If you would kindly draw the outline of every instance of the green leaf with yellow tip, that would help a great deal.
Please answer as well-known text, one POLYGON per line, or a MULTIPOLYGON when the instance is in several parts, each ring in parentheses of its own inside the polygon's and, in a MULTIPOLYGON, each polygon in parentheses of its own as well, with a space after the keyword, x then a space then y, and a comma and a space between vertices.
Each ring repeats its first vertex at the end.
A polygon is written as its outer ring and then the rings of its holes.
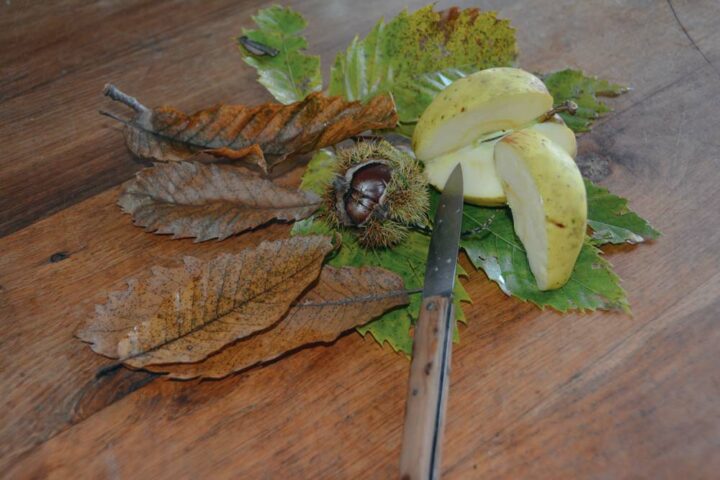
POLYGON ((301 15, 289 8, 273 6, 261 10, 252 18, 259 29, 253 30, 243 29, 243 35, 252 41, 260 43, 277 51, 277 55, 255 55, 243 45, 238 38, 238 45, 245 62, 252 66, 258 71, 260 83, 281 103, 288 104, 304 99, 308 94, 322 89, 322 80, 319 56, 310 56, 301 52, 307 48, 307 41, 301 34, 308 24, 301 15))
POLYGON ((389 92, 394 96, 402 125, 399 131, 405 134, 411 133, 412 127, 442 85, 455 78, 486 68, 513 65, 517 54, 515 31, 507 20, 498 19, 494 12, 482 12, 476 8, 460 9, 456 7, 442 11, 434 11, 434 4, 412 13, 403 11, 387 23, 381 20, 364 39, 355 38, 346 51, 338 54, 331 71, 329 94, 342 96, 351 100, 367 100, 380 93, 389 92))

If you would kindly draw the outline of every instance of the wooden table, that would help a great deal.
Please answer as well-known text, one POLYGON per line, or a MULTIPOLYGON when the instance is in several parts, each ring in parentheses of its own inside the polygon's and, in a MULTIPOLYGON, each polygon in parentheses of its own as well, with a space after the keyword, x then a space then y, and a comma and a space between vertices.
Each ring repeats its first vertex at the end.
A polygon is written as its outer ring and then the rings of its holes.
MULTIPOLYGON (((307 349, 275 363, 221 381, 175 382, 124 369, 95 380, 96 368, 109 362, 72 337, 74 329, 112 289, 123 289, 123 280, 157 264, 175 264, 184 253, 204 257, 287 235, 287 226, 278 225, 228 240, 198 245, 143 233, 115 205, 119 185, 141 167, 126 150, 117 125, 99 116, 102 84, 111 80, 149 105, 168 103, 190 111, 219 101, 256 103, 270 98, 236 52, 231 39, 266 2, 56 2, 54 6, 8 0, 0 6, 0 340, 0 472, 8 478, 394 478, 397 468, 408 360, 352 333, 330 346, 307 349)), ((498 10, 518 28, 521 66, 538 72, 570 66, 633 86, 632 92, 612 102, 616 110, 581 139, 581 159, 609 167, 602 184, 631 199, 632 206, 665 233, 652 245, 608 249, 608 256, 624 280, 635 316, 605 313, 560 315, 506 297, 480 273, 473 273, 465 284, 475 303, 467 308, 469 322, 455 351, 443 471, 446 478, 642 478, 695 479, 720 477, 720 33, 720 4, 717 0, 531 1, 487 0, 481 6, 498 10)), ((289 1, 311 21, 308 35, 312 51, 321 53, 325 67, 356 33, 365 35, 379 16, 391 17, 406 4, 417 9, 422 1, 289 1)))

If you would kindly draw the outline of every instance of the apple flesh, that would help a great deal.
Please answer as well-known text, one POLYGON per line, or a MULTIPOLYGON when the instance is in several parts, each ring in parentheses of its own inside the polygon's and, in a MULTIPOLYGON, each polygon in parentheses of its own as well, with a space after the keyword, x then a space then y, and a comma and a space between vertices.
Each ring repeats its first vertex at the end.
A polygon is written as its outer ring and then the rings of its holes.
POLYGON ((582 246, 586 232, 587 210, 586 192, 580 172, 572 157, 558 144, 533 128, 510 133, 496 144, 494 150, 495 166, 513 216, 514 229, 526 249, 530 267, 540 291, 560 288, 568 281, 582 246))
POLYGON ((493 152, 496 141, 488 141, 477 145, 473 144, 437 158, 425 164, 425 173, 430 184, 442 191, 451 173, 458 163, 462 164, 463 174, 463 195, 466 202, 479 205, 492 206, 504 205, 506 201, 505 193, 495 171, 493 152))
MULTIPOLYGON (((494 159, 494 149, 498 140, 477 142, 449 153, 443 155, 425 163, 425 173, 430 184, 442 191, 450 174, 458 163, 462 164, 464 184, 464 199, 469 203, 482 206, 497 206, 506 204, 506 196, 496 171, 494 159)), ((563 149, 570 155, 575 157, 577 149, 574 132, 565 125, 559 116, 541 124, 532 125, 529 129, 540 132, 563 149)), ((492 138, 502 135, 502 131, 486 136, 492 138)))
POLYGON ((454 82, 434 99, 418 121, 413 136, 413 149, 417 157, 422 161, 431 160, 444 154, 458 150, 471 144, 488 133, 521 128, 552 108, 554 100, 540 79, 528 72, 515 68, 492 68, 477 72, 454 82))

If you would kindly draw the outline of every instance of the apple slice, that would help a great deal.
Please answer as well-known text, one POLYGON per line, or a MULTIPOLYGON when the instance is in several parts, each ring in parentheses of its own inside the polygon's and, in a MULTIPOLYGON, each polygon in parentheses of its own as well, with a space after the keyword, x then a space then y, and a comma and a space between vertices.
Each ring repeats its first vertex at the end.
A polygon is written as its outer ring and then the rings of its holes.
POLYGON ((513 215, 514 229, 526 249, 530 267, 541 290, 559 289, 569 279, 583 243, 586 231, 587 208, 585 187, 577 165, 565 150, 542 134, 531 128, 509 134, 497 143, 494 150, 495 165, 513 215))
MULTIPOLYGON (((482 206, 497 206, 506 204, 506 197, 496 171, 493 153, 497 140, 493 141, 477 142, 470 145, 425 162, 425 172, 430 184, 442 191, 450 174, 457 164, 461 163, 463 168, 464 190, 464 199, 469 203, 482 206)), ((541 124, 536 124, 528 128, 540 132, 565 150, 569 154, 574 157, 577 151, 577 147, 574 132, 565 125, 561 117, 557 116, 541 124)), ((504 132, 497 132, 487 137, 492 138, 499 136, 504 132)))
POLYGON ((464 147, 491 132, 521 128, 552 108, 553 99, 540 79, 528 72, 515 68, 492 68, 477 72, 454 82, 434 99, 422 115, 416 126, 413 137, 413 149, 420 160, 429 160, 464 147))

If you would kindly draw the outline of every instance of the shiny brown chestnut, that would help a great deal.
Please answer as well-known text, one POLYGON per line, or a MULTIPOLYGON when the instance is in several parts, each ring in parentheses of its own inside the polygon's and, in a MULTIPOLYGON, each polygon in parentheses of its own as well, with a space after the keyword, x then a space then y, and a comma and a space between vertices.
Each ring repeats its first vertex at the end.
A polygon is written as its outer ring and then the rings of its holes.
POLYGON ((344 199, 346 213, 352 221, 354 225, 362 225, 379 205, 383 202, 387 186, 390 181, 392 172, 389 166, 382 161, 371 160, 366 163, 358 166, 352 174, 350 181, 350 187, 347 192, 344 199))
POLYGON ((384 141, 368 142, 362 141, 351 148, 339 150, 335 176, 323 197, 326 205, 323 216, 328 220, 331 226, 347 227, 356 234, 360 244, 366 247, 379 248, 395 245, 407 236, 408 226, 425 224, 428 205, 427 184, 420 165, 409 155, 384 141))

